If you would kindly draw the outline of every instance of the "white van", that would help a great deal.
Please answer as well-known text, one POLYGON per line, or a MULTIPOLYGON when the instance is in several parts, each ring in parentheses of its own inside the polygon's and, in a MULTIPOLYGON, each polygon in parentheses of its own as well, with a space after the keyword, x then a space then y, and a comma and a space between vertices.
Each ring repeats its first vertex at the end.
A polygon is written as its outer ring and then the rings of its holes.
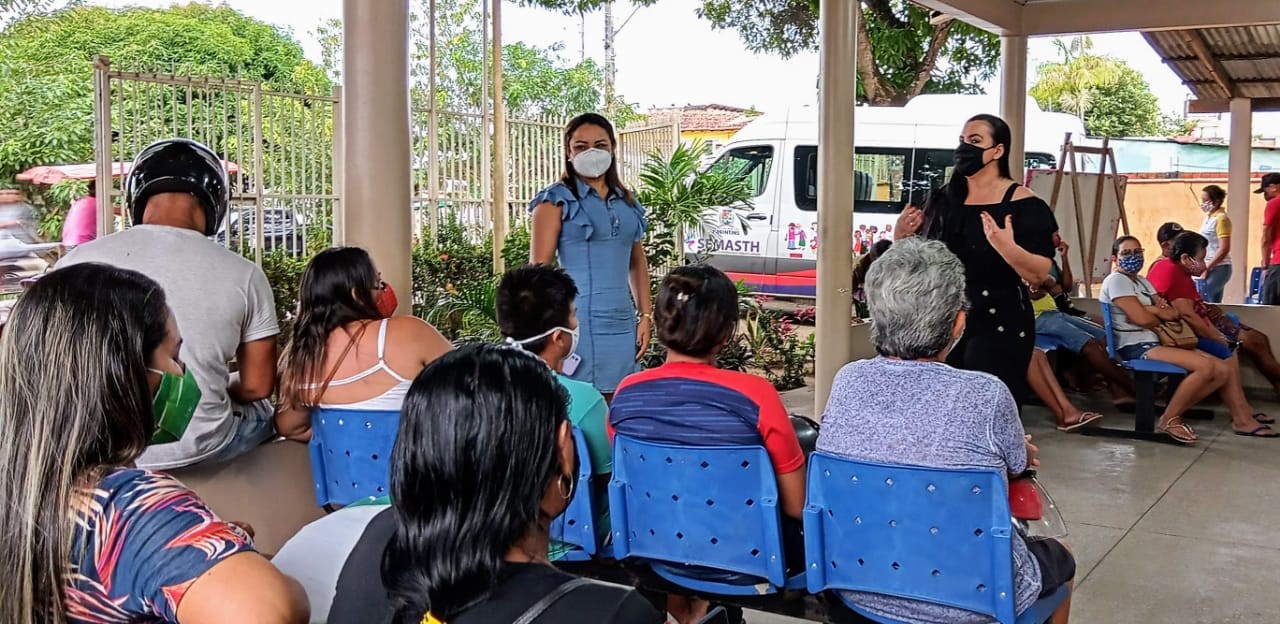
MULTIPOLYGON (((686 255, 709 263, 762 294, 789 297, 814 297, 816 292, 817 210, 817 160, 818 108, 809 106, 762 116, 742 129, 717 153, 715 166, 729 166, 750 181, 755 194, 748 209, 720 208, 710 218, 717 226, 713 238, 692 232, 683 243, 686 255)), ((951 173, 954 152, 964 122, 975 114, 999 110, 996 98, 982 95, 928 95, 915 98, 904 107, 858 107, 855 118, 855 188, 851 206, 855 212, 853 254, 865 253, 878 240, 892 237, 892 227, 905 203, 912 197, 918 202, 944 183, 951 173)), ((1085 136, 1083 124, 1071 115, 1044 112, 1028 97, 1025 148, 1027 169, 1054 167, 1067 131, 1077 140, 1085 136)))

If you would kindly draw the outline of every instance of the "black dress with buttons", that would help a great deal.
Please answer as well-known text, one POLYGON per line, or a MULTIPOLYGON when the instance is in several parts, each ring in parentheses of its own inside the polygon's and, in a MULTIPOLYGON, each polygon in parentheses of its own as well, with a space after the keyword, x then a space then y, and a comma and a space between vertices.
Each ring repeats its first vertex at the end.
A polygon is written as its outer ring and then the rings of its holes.
MULTIPOLYGON (((1000 227, 1005 227, 1006 217, 1012 214, 1015 243, 1027 252, 1053 259, 1055 251, 1051 237, 1058 228, 1053 212, 1045 201, 1034 196, 1016 200, 1012 199, 1018 185, 1012 183, 999 204, 975 205, 950 203, 938 228, 933 232, 963 263, 966 275, 966 290, 970 305, 964 335, 948 358, 948 363, 958 368, 986 372, 1000 378, 1010 390, 1019 408, 1028 397, 1030 390, 1027 380, 1035 339, 1035 320, 1028 293, 1020 276, 987 241, 980 214, 987 211, 1000 227)), ((945 192, 934 195, 934 199, 945 199, 945 192)))

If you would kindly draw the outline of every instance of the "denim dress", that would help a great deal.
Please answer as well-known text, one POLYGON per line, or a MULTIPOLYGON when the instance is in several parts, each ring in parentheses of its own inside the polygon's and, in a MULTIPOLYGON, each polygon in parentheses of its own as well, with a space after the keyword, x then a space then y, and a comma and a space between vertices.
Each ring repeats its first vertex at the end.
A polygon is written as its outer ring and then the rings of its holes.
POLYGON ((530 203, 530 211, 545 201, 560 207, 562 222, 557 248, 557 262, 573 279, 579 292, 576 302, 581 339, 577 351, 582 361, 570 378, 592 384, 601 393, 613 393, 623 378, 637 370, 636 349, 637 312, 628 283, 632 246, 643 239, 646 227, 642 207, 637 203, 627 203, 621 192, 614 190, 602 199, 594 189, 580 179, 575 179, 576 193, 561 182, 542 190, 530 203))

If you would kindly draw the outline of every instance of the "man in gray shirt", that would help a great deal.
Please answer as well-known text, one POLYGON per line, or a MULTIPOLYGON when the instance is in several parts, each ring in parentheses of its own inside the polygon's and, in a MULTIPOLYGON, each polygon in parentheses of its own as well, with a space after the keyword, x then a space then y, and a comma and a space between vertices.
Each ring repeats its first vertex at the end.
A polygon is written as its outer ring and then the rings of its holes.
POLYGON ((273 435, 271 396, 276 382, 277 337, 279 330, 271 289, 261 268, 209 239, 224 218, 230 199, 224 164, 209 148, 189 140, 171 139, 152 144, 138 155, 125 186, 126 202, 135 226, 77 247, 59 263, 58 267, 87 262, 99 262, 142 272, 163 287, 183 338, 181 360, 191 369, 203 394, 199 407, 181 441, 150 446, 137 462, 143 468, 162 470, 206 462, 224 462, 249 451, 273 435), (228 362, 237 361, 239 372, 230 374, 228 362))

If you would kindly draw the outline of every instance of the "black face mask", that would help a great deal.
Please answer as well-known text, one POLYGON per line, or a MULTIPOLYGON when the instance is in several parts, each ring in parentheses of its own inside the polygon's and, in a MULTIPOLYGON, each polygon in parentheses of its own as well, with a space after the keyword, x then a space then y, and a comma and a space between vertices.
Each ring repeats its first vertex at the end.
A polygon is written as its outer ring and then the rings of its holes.
POLYGON ((953 158, 955 174, 967 177, 974 175, 986 165, 983 160, 985 152, 996 147, 983 148, 969 143, 961 143, 955 150, 953 158))

